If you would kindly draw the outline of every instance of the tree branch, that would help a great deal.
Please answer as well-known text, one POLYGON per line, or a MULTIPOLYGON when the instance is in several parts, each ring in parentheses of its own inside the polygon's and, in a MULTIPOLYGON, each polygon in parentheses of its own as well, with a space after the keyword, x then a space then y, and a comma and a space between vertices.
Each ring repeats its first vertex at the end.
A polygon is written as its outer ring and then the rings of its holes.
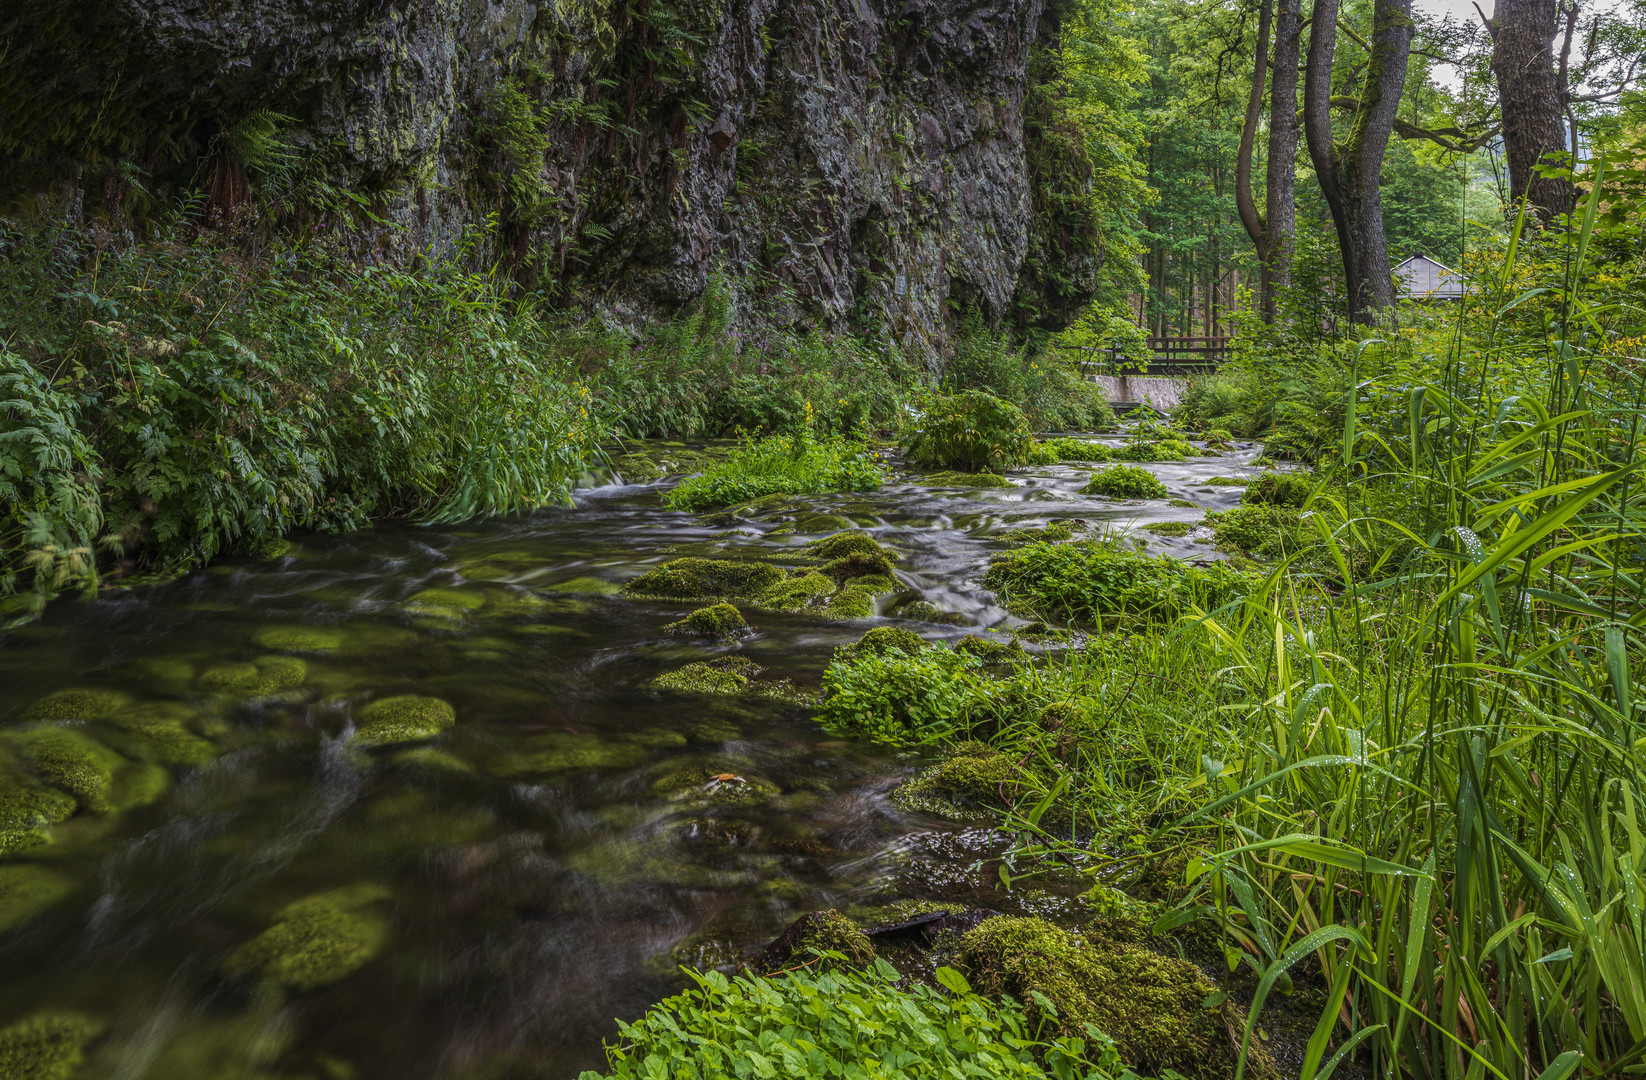
MULTIPOLYGON (((1501 124, 1496 124, 1482 131, 1471 131, 1456 127, 1428 129, 1397 118, 1393 121, 1394 130, 1404 139, 1420 139, 1429 141, 1448 151, 1463 154, 1471 153, 1487 145, 1501 131, 1501 124)), ((1332 107, 1352 113, 1357 112, 1360 106, 1359 98, 1337 95, 1331 98, 1332 107)))

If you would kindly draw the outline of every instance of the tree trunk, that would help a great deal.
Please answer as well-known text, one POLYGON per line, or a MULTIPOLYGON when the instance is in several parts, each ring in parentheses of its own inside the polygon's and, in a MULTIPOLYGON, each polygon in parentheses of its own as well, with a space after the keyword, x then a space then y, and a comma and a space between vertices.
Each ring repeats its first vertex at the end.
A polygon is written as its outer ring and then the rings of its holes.
POLYGON ((1558 26, 1558 0, 1497 0, 1493 18, 1486 23, 1494 41, 1491 66, 1498 87, 1503 121, 1503 135, 1513 197, 1525 196, 1544 220, 1570 211, 1571 190, 1566 180, 1539 177, 1534 170, 1544 156, 1565 151, 1566 133, 1562 122, 1564 105, 1553 55, 1553 42, 1558 26))
POLYGON ((1322 192, 1330 208, 1340 245, 1350 319, 1360 323, 1371 323, 1379 310, 1393 305, 1394 293, 1381 212, 1379 172, 1403 89, 1412 34, 1411 0, 1376 0, 1370 57, 1365 72, 1363 88, 1347 138, 1340 144, 1333 141, 1330 121, 1331 69, 1337 26, 1337 0, 1315 0, 1305 80, 1304 131, 1322 192))
POLYGON ((1256 250, 1260 263, 1267 259, 1268 240, 1266 223, 1257 210, 1251 184, 1251 171, 1257 129, 1261 119, 1273 7, 1272 0, 1261 0, 1258 33, 1254 57, 1252 82, 1237 153, 1235 193, 1237 209, 1243 225, 1256 250))
POLYGON ((1274 320, 1277 292, 1290 287, 1292 255, 1295 241, 1295 164, 1300 133, 1297 112, 1298 61, 1301 32, 1301 0, 1278 0, 1275 32, 1266 182, 1266 231, 1268 243, 1263 259, 1261 298, 1265 322, 1274 320))

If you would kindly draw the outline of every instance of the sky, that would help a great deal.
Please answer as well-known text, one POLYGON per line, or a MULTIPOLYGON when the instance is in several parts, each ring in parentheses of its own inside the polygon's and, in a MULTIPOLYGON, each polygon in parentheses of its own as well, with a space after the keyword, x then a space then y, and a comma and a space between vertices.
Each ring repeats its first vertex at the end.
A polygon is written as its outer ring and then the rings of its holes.
MULTIPOLYGON (((1413 6, 1417 11, 1437 17, 1451 15, 1456 21, 1478 23, 1480 17, 1472 0, 1413 0, 1413 6)), ((1456 69, 1445 65, 1437 65, 1432 71, 1432 77, 1435 82, 1455 92, 1459 87, 1459 76, 1456 69)), ((1597 10, 1608 11, 1623 7, 1627 0, 1584 0, 1581 10, 1584 16, 1597 10)), ((1495 12, 1495 0, 1480 0, 1480 9, 1490 16, 1495 12)))

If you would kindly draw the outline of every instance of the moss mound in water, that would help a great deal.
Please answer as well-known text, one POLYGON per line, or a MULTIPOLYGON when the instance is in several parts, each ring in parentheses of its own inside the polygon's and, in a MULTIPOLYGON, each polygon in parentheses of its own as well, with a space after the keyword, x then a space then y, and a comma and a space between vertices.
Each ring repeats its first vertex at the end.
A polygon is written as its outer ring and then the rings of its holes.
POLYGON ((417 695, 400 695, 371 702, 359 713, 355 741, 370 745, 385 745, 421 741, 433 738, 454 726, 457 718, 453 707, 443 699, 417 695))
POLYGON ((304 661, 294 657, 271 656, 259 658, 255 662, 220 665, 203 672, 198 679, 199 686, 206 691, 245 697, 261 697, 300 686, 307 677, 307 667, 304 661))
POLYGON ((854 579, 874 577, 893 582, 894 569, 889 559, 881 551, 871 553, 855 552, 833 560, 822 568, 822 573, 834 580, 843 584, 854 579))
POLYGON ((955 650, 973 655, 986 664, 1016 663, 1025 659, 1027 654, 1020 643, 1014 639, 1007 644, 983 635, 968 635, 954 645, 955 650))
POLYGON ((685 619, 666 624, 663 628, 666 633, 685 636, 727 637, 749 626, 737 606, 723 602, 691 612, 685 619))
POLYGON ((218 753, 214 744, 189 729, 184 720, 193 716, 191 710, 156 703, 122 713, 106 722, 105 729, 107 739, 111 745, 132 758, 172 765, 199 765, 211 761, 218 753))
POLYGON ((390 895, 387 889, 362 884, 312 896, 285 906, 269 928, 231 953, 225 962, 225 971, 232 975, 251 975, 298 992, 337 983, 377 955, 389 940, 389 923, 377 908, 390 895))
POLYGON ((15 864, 0 864, 0 933, 22 924, 54 904, 70 891, 72 886, 69 879, 46 868, 25 863, 15 864))
POLYGON ((962 820, 972 820, 993 816, 992 808, 1001 807, 1027 779, 1015 758, 980 742, 970 742, 957 745, 943 761, 928 768, 893 791, 893 801, 904 808, 962 820))
POLYGON ((13 752, 30 767, 39 778, 74 795, 79 804, 91 809, 102 808, 104 796, 121 761, 119 756, 78 731, 54 727, 43 727, 17 732, 8 732, 5 739, 13 752))
POLYGON ((690 664, 657 677, 652 684, 655 688, 692 693, 727 695, 749 694, 779 699, 795 697, 793 685, 787 680, 755 683, 754 678, 764 669, 743 657, 726 656, 690 664))
POLYGON ((1243 503, 1299 508, 1306 504, 1315 487, 1311 477, 1304 473, 1270 471, 1261 474, 1247 486, 1242 498, 1243 503))
POLYGON ((1144 531, 1158 536, 1171 537, 1181 537, 1186 535, 1194 529, 1195 525, 1189 522, 1175 521, 1164 521, 1151 523, 1143 526, 1144 531))
POLYGON ((830 599, 822 613, 834 618, 851 619, 872 617, 875 613, 875 598, 878 592, 890 591, 890 587, 883 581, 865 578, 853 582, 830 599))
POLYGON ((252 642, 261 648, 283 652, 300 652, 319 653, 334 652, 343 646, 345 639, 343 631, 331 628, 294 626, 278 626, 260 629, 253 634, 252 642))
POLYGON ((946 471, 926 474, 918 479, 924 486, 935 487, 1004 488, 1015 486, 1006 477, 991 473, 968 473, 952 471, 946 471))
POLYGON ((101 1031, 102 1024, 80 1014, 40 1012, 0 1030, 0 1077, 4 1080, 67 1080, 75 1075, 83 1061, 85 1045, 101 1031))
POLYGON ((842 647, 837 651, 841 658, 848 659, 863 655, 883 656, 890 652, 900 652, 910 655, 919 654, 926 646, 926 642, 915 632, 898 627, 882 626, 867 631, 854 643, 842 647))
MULTIPOLYGON (((806 913, 797 918, 765 951, 761 964, 769 970, 813 961, 813 951, 840 954, 849 967, 865 967, 875 961, 876 953, 873 942, 853 920, 832 909, 806 913)), ((839 961, 828 961, 822 966, 831 966, 839 961)), ((810 967, 815 970, 819 965, 811 962, 810 967)))
POLYGON ((1094 472, 1087 485, 1081 489, 1081 493, 1128 499, 1164 499, 1169 495, 1166 487, 1154 474, 1138 466, 1117 465, 1094 472))
MULTIPOLYGON (((1002 916, 987 920, 960 938, 955 963, 980 993, 1011 996, 1052 1031, 1080 1037, 1089 1023, 1114 1038, 1122 1059, 1148 1076, 1172 1070, 1196 1080, 1224 1080, 1233 1075, 1238 1054, 1234 1034, 1244 1029, 1244 1019, 1229 1002, 1209 1010, 1205 1004, 1217 989, 1197 967, 1185 961, 1158 955, 1134 943, 1100 940, 1083 942, 1070 933, 1040 919, 1002 916), (1055 1009, 1055 1016, 1034 997, 1041 994, 1055 1009)), ((1248 1075, 1273 1076, 1273 1063, 1248 1060, 1248 1075)))
POLYGON ((852 530, 839 533, 808 545, 809 552, 822 559, 839 559, 853 555, 878 556, 884 558, 889 553, 866 533, 860 530, 852 530))
POLYGON ((75 798, 67 793, 39 785, 5 768, 5 762, 0 759, 0 855, 6 855, 47 842, 45 829, 72 816, 78 807, 75 798))
POLYGON ((807 570, 783 579, 764 591, 758 598, 758 603, 763 607, 779 610, 792 611, 811 606, 834 591, 835 585, 829 578, 815 570, 807 570))
POLYGON ((629 582, 622 591, 633 596, 652 596, 671 599, 755 598, 783 579, 783 571, 766 563, 696 558, 683 558, 671 561, 629 582))
POLYGON ((36 701, 23 715, 23 720, 39 722, 57 722, 73 720, 94 720, 109 715, 129 703, 129 698, 124 694, 109 690, 76 688, 58 691, 36 701))

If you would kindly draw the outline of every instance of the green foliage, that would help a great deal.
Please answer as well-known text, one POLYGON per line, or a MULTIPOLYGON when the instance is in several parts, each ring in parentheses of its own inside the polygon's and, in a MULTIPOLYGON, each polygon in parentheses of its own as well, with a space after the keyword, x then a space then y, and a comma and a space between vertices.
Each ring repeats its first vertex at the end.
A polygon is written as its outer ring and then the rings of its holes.
POLYGON ((351 267, 314 246, 277 248, 256 260, 192 237, 180 221, 161 242, 96 250, 82 236, 51 225, 0 225, 0 374, 8 393, 0 414, 0 478, 8 497, 0 528, 0 593, 43 598, 62 585, 95 580, 94 550, 140 568, 178 568, 226 552, 254 550, 294 528, 345 529, 390 512, 443 521, 554 504, 565 500, 594 441, 580 391, 560 366, 531 310, 505 300, 492 279, 464 269, 462 253, 428 262, 415 273, 382 266, 351 267))
POLYGON ((1038 543, 994 556, 984 578, 985 585, 1003 594, 1007 600, 1050 619, 1094 624, 1115 617, 1149 620, 1172 620, 1195 607, 1210 611, 1238 599, 1251 584, 1250 577, 1218 564, 1197 568, 1170 557, 1151 557, 1121 549, 1112 541, 1097 540, 1058 544, 1038 543))
POLYGON ((967 310, 956 331, 953 351, 943 370, 943 385, 949 390, 981 390, 1021 408, 1027 423, 1037 430, 1106 430, 1115 424, 1115 415, 1098 386, 1080 379, 1077 370, 1054 352, 1032 355, 1003 332, 990 332, 975 308, 967 310))
POLYGON ((1269 471, 1261 474, 1247 485, 1242 497, 1243 503, 1301 508, 1306 504, 1315 487, 1315 481, 1308 473, 1269 471))
POLYGON ((940 471, 921 475, 918 479, 922 485, 931 487, 992 488, 1007 488, 1015 486, 1008 478, 992 473, 971 473, 952 471, 940 471))
POLYGON ((670 509, 695 511, 720 507, 775 494, 816 494, 829 492, 877 490, 886 477, 877 454, 865 446, 837 436, 815 439, 803 433, 745 440, 741 448, 703 472, 688 479, 667 493, 663 503, 670 509))
POLYGON ((1081 490, 1083 494, 1093 494, 1125 499, 1161 499, 1167 497, 1168 492, 1163 483, 1149 470, 1134 465, 1115 465, 1094 472, 1088 482, 1081 490))
POLYGON ((619 1023, 621 1043, 607 1048, 609 1073, 584 1072, 578 1080, 623 1080, 749 1078, 780 1075, 811 1080, 872 1076, 886 1080, 912 1080, 923 1077, 1107 1080, 1125 1073, 1111 1042, 1099 1032, 1041 1042, 1014 1001, 990 1002, 972 993, 957 973, 943 968, 937 975, 950 994, 918 982, 900 990, 901 975, 883 960, 864 970, 800 970, 769 978, 686 971, 695 986, 656 1005, 635 1023, 619 1023))
POLYGON ((972 699, 980 665, 976 657, 938 645, 911 653, 896 649, 860 652, 846 661, 838 659, 825 671, 818 720, 829 730, 898 745, 927 741, 952 733, 958 717, 964 716, 972 699))
POLYGON ((1298 554, 1314 539, 1312 532, 1306 532, 1296 510, 1289 507, 1264 504, 1238 506, 1225 511, 1214 511, 1206 514, 1205 523, 1213 529, 1215 542, 1220 549, 1268 559, 1275 559, 1298 554))
POLYGON ((596 411, 615 427, 632 437, 726 437, 742 432, 797 434, 813 431, 841 434, 894 427, 903 417, 903 402, 916 382, 916 372, 896 349, 873 347, 852 336, 758 330, 743 332, 733 329, 736 299, 732 282, 717 275, 694 306, 638 337, 588 328, 562 330, 557 337, 556 350, 576 360, 594 388, 596 411))
POLYGON ((968 390, 933 401, 915 423, 905 445, 910 461, 919 467, 951 469, 968 472, 995 472, 1026 463, 1032 452, 1034 441, 1022 412, 1008 402, 979 390, 968 390))
POLYGON ((1042 441, 1039 445, 1048 448, 1055 456, 1056 460, 1099 462, 1109 461, 1113 458, 1115 450, 1107 444, 1070 437, 1061 437, 1042 441))
POLYGON ((540 88, 546 77, 540 69, 529 67, 525 71, 512 75, 496 84, 486 96, 477 126, 477 134, 495 147, 497 159, 497 180, 504 191, 509 221, 528 226, 539 223, 554 210, 556 203, 553 191, 544 180, 544 162, 551 145, 544 107, 539 100, 540 88))
POLYGON ((904 628, 889 626, 871 628, 855 642, 838 650, 837 656, 847 659, 863 654, 884 655, 889 652, 900 652, 911 655, 918 655, 926 646, 926 642, 918 634, 904 628))

